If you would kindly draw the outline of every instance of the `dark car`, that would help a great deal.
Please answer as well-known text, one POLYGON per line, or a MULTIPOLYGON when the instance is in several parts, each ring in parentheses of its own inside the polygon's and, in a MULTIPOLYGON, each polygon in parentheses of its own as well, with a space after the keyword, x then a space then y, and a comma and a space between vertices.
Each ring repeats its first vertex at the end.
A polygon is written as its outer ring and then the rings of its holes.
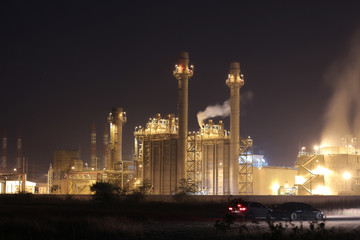
POLYGON ((234 215, 238 217, 250 219, 260 218, 269 219, 271 218, 271 211, 273 211, 262 204, 258 202, 246 201, 248 202, 241 202, 234 204, 228 208, 229 213, 234 215))
POLYGON ((324 218, 324 214, 321 210, 317 209, 312 206, 308 204, 297 202, 285 202, 285 203, 278 205, 272 212, 272 217, 273 217, 278 220, 284 219, 297 220, 321 220, 324 218))

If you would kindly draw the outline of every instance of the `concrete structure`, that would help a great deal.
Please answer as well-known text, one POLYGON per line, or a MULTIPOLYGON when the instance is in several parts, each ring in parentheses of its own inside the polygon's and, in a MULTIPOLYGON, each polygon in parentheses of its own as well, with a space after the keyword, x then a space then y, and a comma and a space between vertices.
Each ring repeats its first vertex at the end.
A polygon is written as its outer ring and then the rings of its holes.
POLYGON ((66 183, 67 173, 68 173, 73 170, 76 171, 82 171, 83 169, 83 162, 84 161, 80 160, 79 152, 75 150, 56 150, 54 153, 54 167, 53 169, 54 173, 54 177, 53 186, 56 186, 57 190, 56 193, 62 194, 66 194, 66 183))
POLYGON ((310 152, 306 152, 304 147, 299 153, 295 166, 298 167, 298 174, 296 183, 298 186, 298 191, 299 195, 347 195, 360 194, 360 150, 351 145, 344 145, 346 146, 324 147, 316 147, 314 151, 310 152))
POLYGON ((229 173, 230 183, 230 194, 235 195, 239 194, 238 181, 238 175, 239 169, 238 160, 239 156, 240 122, 240 89, 244 84, 244 80, 242 75, 240 75, 240 64, 236 62, 232 62, 230 66, 230 70, 228 79, 226 81, 227 86, 230 88, 230 102, 231 106, 230 123, 230 163, 229 167, 230 169, 229 173))
POLYGON ((121 172, 122 166, 122 128, 123 124, 127 121, 126 114, 127 113, 123 112, 122 108, 113 108, 108 118, 108 122, 110 123, 110 157, 108 166, 108 170, 120 170, 121 172))
POLYGON ((173 73, 174 77, 178 80, 178 115, 179 123, 178 121, 179 126, 177 148, 177 175, 176 177, 178 183, 180 180, 185 178, 185 165, 187 150, 186 143, 187 139, 188 125, 188 82, 189 78, 193 76, 193 69, 192 65, 189 69, 189 60, 187 52, 181 52, 179 58, 178 63, 175 67, 175 69, 173 73))
POLYGON ((296 191, 295 190, 295 177, 297 174, 297 168, 287 167, 263 166, 265 167, 253 167, 253 194, 256 195, 295 195, 296 191))

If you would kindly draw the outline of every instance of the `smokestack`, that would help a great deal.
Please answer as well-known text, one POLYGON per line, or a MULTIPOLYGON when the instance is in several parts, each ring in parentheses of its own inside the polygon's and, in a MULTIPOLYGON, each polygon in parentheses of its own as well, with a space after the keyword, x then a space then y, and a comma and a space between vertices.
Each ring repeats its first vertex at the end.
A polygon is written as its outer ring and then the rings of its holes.
POLYGON ((244 84, 244 80, 242 74, 240 74, 240 64, 237 62, 232 62, 230 65, 230 70, 226 84, 230 89, 230 143, 230 161, 229 168, 230 166, 229 174, 230 194, 235 195, 239 195, 239 184, 238 180, 239 172, 239 156, 240 122, 240 89, 244 84))
POLYGON ((188 64, 189 64, 188 52, 181 52, 179 56, 178 63, 175 67, 175 69, 173 72, 174 77, 178 80, 178 103, 177 107, 178 115, 178 134, 177 157, 177 180, 179 183, 181 179, 185 178, 185 166, 187 151, 186 147, 188 127, 188 82, 189 78, 193 76, 193 65, 189 68, 188 64))
POLYGON ((5 173, 7 172, 7 138, 6 129, 4 129, 4 132, 2 144, 2 172, 5 173))
POLYGON ((96 152, 96 129, 94 120, 92 124, 91 141, 91 159, 90 166, 96 170, 97 170, 96 152))
POLYGON ((111 153, 110 157, 109 166, 108 165, 109 170, 121 170, 120 167, 122 164, 122 128, 123 124, 127 121, 126 114, 127 113, 123 112, 122 108, 113 108, 108 118, 108 120, 110 124, 110 149, 111 153))
POLYGON ((109 167, 109 133, 108 126, 109 125, 105 124, 104 133, 104 155, 103 168, 108 169, 109 167))
POLYGON ((21 168, 22 148, 22 143, 21 132, 20 128, 18 132, 17 147, 17 154, 16 165, 15 165, 17 169, 20 169, 21 168))

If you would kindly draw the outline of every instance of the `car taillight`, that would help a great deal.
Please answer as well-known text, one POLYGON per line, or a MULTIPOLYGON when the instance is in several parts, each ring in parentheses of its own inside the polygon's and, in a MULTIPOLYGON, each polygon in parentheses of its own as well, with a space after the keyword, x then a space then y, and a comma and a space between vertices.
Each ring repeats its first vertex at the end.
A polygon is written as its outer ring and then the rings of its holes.
POLYGON ((246 207, 241 207, 240 206, 239 211, 246 211, 246 207))
POLYGON ((237 204, 237 207, 240 208, 243 206, 241 204, 237 204))
POLYGON ((233 211, 233 208, 231 207, 229 207, 229 211, 233 211))

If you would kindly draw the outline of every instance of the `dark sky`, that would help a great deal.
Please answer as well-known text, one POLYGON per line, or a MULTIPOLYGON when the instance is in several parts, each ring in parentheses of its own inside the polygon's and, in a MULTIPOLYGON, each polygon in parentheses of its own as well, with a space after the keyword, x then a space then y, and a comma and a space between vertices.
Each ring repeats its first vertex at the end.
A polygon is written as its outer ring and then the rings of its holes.
MULTIPOLYGON (((133 131, 135 126, 143 125, 156 114, 176 113, 177 82, 172 73, 179 51, 189 51, 190 63, 195 66, 195 73, 189 84, 189 130, 198 130, 196 114, 211 104, 222 103, 229 98, 229 90, 225 83, 230 61, 239 61, 245 78, 245 84, 240 93, 252 92, 252 100, 243 105, 241 111, 241 136, 251 136, 254 140, 256 154, 264 154, 270 165, 293 165, 300 145, 311 145, 319 141, 325 109, 332 91, 322 78, 331 64, 346 53, 351 36, 360 26, 360 4, 355 1, 284 1, 275 5, 269 1, 248 1, 248 3, 216 1, 194 3, 177 1, 164 3, 153 1, 106 1, 69 3, 49 1, 46 5, 27 1, 13 1, 7 4, 1 3, 1 45, 0 50, 1 108, 0 127, 8 130, 8 166, 13 167, 16 155, 16 138, 19 127, 23 132, 23 153, 38 170, 40 175, 44 174, 53 158, 53 150, 81 147, 83 160, 89 163, 91 125, 94 120, 97 128, 98 156, 102 157, 102 137, 107 115, 113 107, 122 107, 127 113, 128 121, 124 126, 124 152, 131 152, 133 147, 133 131)), ((229 118, 224 118, 225 124, 229 126, 229 118)))

